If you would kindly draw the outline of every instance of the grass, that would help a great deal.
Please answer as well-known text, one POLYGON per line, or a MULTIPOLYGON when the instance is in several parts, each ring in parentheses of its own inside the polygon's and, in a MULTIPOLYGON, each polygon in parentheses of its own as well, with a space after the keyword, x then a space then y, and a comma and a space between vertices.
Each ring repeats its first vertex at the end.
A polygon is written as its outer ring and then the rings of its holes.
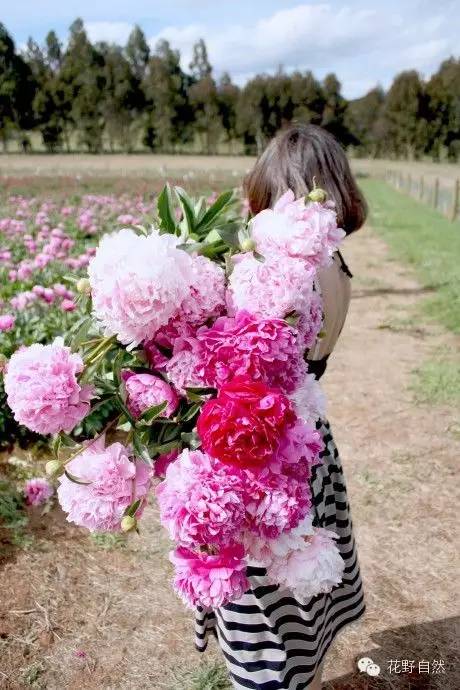
POLYGON ((433 290, 430 296, 424 300, 423 309, 428 316, 437 320, 454 333, 460 333, 460 222, 451 222, 432 209, 396 191, 380 180, 368 178, 359 181, 369 203, 371 210, 371 225, 384 239, 389 246, 394 256, 413 266, 419 280, 423 286, 433 290))
POLYGON ((178 680, 174 690, 231 690, 232 686, 229 680, 228 672, 223 664, 216 662, 202 664, 197 668, 190 671, 186 671, 178 680))
POLYGON ((452 404, 460 402, 460 361, 456 361, 451 358, 441 354, 441 356, 425 362, 421 366, 414 370, 414 376, 411 388, 417 402, 435 404, 452 404))

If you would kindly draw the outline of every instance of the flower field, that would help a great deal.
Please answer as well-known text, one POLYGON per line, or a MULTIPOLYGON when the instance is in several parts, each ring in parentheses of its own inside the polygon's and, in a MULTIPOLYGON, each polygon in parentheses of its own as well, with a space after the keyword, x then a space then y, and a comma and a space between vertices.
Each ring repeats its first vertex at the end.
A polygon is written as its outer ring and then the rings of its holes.
MULTIPOLYGON (((7 357, 20 345, 28 345, 34 342, 48 342, 56 336, 69 330, 82 314, 82 301, 76 290, 77 280, 86 274, 87 267, 100 236, 116 227, 151 223, 156 200, 136 195, 84 194, 67 198, 60 195, 56 197, 9 195, 0 208, 0 280, 2 287, 0 301, 0 352, 7 357)), ((15 423, 3 403, 0 414, 0 447, 5 448, 17 439, 27 441, 30 435, 15 423)))

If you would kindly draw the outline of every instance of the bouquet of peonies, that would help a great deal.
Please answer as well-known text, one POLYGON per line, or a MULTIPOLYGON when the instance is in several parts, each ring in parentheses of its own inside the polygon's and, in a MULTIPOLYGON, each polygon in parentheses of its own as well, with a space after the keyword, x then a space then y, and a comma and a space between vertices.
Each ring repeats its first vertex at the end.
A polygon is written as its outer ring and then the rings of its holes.
POLYGON ((9 404, 17 421, 40 434, 52 434, 53 459, 47 464, 47 472, 58 477, 58 499, 69 520, 90 530, 135 530, 154 484, 162 522, 176 545, 169 557, 175 568, 174 587, 188 606, 216 607, 238 598, 250 587, 245 572, 247 563, 263 565, 272 581, 291 590, 301 600, 329 590, 341 581, 343 564, 331 531, 313 526, 314 513, 309 482, 312 466, 318 462, 323 442, 314 424, 324 411, 324 398, 315 379, 308 372, 304 354, 318 338, 322 322, 321 297, 316 279, 318 268, 327 265, 345 233, 337 227, 335 210, 322 191, 315 188, 307 198, 296 199, 288 190, 272 209, 264 210, 245 224, 233 211, 235 200, 232 192, 223 193, 208 209, 202 199, 195 203, 182 189, 165 187, 159 198, 157 227, 126 229, 104 236, 88 266, 88 277, 76 285, 88 312, 65 337, 50 344, 37 344, 16 350, 5 367, 4 382, 9 404), (82 419, 110 399, 116 411, 101 434, 80 443, 82 419))

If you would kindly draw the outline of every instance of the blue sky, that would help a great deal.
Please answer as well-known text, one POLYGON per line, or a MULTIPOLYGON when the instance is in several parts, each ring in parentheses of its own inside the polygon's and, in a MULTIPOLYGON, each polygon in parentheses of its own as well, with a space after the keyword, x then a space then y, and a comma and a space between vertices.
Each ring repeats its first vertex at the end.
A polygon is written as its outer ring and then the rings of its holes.
POLYGON ((288 71, 295 69, 310 69, 321 79, 327 72, 334 71, 342 82, 344 94, 350 98, 360 96, 378 83, 387 88, 396 73, 413 67, 428 77, 442 60, 453 54, 459 55, 460 2, 456 0, 391 0, 377 2, 322 0, 311 2, 283 0, 231 0, 224 2, 205 0, 80 0, 75 4, 57 0, 17 0, 9 4, 2 19, 19 47, 23 46, 30 35, 40 42, 52 27, 65 42, 68 25, 78 16, 82 18, 92 39, 124 43, 134 23, 139 23, 153 47, 160 37, 168 38, 173 46, 181 50, 184 66, 188 65, 193 43, 202 36, 206 41, 216 76, 227 70, 240 85, 257 72, 274 72, 281 65, 288 71))

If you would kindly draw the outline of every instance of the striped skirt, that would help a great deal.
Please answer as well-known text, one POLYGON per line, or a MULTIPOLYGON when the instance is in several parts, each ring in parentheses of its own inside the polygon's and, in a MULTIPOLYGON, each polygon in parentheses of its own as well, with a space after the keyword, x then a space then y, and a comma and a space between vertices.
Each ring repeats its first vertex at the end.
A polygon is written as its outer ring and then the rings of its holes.
POLYGON ((320 421, 317 425, 323 436, 325 448, 322 454, 322 463, 313 469, 311 484, 316 516, 315 524, 335 531, 339 536, 337 543, 345 563, 343 582, 328 594, 320 594, 305 604, 299 603, 289 591, 269 583, 264 569, 249 566, 247 572, 251 587, 238 601, 213 610, 198 609, 196 615, 196 646, 199 651, 205 651, 210 632, 216 636, 224 656, 234 687, 238 689, 249 688, 260 690, 302 690, 310 684, 326 652, 338 631, 345 625, 359 618, 365 610, 362 586, 341 462, 327 421, 320 421))

